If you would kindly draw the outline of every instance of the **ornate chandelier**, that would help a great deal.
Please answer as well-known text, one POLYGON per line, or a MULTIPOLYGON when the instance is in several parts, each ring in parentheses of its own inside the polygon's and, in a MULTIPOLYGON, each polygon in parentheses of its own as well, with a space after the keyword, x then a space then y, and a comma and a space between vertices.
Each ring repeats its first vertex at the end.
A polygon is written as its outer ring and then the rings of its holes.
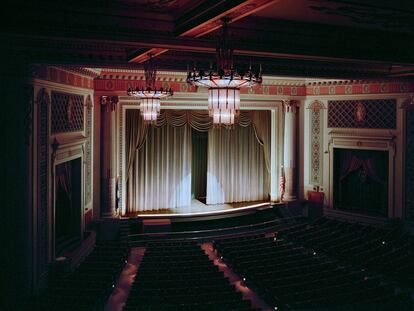
POLYGON ((192 85, 200 87, 207 87, 209 91, 208 107, 214 123, 231 125, 234 124, 235 118, 240 109, 240 88, 249 87, 262 83, 262 71, 261 66, 258 72, 254 73, 250 67, 246 72, 242 72, 235 69, 233 65, 233 49, 228 38, 228 17, 222 20, 223 26, 223 32, 222 37, 216 49, 217 67, 215 72, 211 67, 209 71, 198 70, 195 68, 192 70, 188 70, 187 77, 187 82, 192 85))
POLYGON ((133 96, 141 98, 140 107, 140 111, 144 121, 155 122, 160 112, 161 105, 159 100, 162 98, 166 98, 173 95, 172 89, 163 89, 162 86, 159 90, 155 87, 156 75, 156 69, 153 63, 152 59, 152 55, 150 55, 149 60, 144 64, 144 68, 146 84, 146 88, 138 88, 132 89, 130 86, 127 91, 128 96, 133 96))

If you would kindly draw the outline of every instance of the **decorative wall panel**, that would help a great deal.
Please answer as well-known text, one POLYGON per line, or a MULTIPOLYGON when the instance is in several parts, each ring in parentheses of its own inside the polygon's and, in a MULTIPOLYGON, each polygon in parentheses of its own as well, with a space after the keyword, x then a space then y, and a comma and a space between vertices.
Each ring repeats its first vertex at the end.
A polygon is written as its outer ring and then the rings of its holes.
POLYGON ((92 143, 92 102, 89 94, 86 99, 86 134, 85 132, 87 138, 85 146, 86 165, 85 180, 85 206, 91 202, 92 194, 92 153, 91 147, 92 143))
POLYGON ((52 91, 51 96, 51 118, 52 122, 51 126, 51 130, 53 134, 57 133, 61 133, 81 131, 84 129, 84 97, 81 95, 79 95, 57 92, 52 91))
POLYGON ((396 129, 396 101, 392 99, 380 100, 346 100, 328 101, 328 127, 335 128, 354 128, 387 129, 396 129))
POLYGON ((405 172, 406 176, 405 183, 405 196, 406 216, 408 220, 414 221, 414 167, 414 109, 407 109, 406 114, 406 151, 405 172))
POLYGON ((319 101, 315 101, 308 107, 310 110, 310 116, 311 120, 310 124, 311 128, 310 135, 310 148, 311 146, 310 155, 311 162, 310 177, 310 183, 314 185, 320 185, 322 182, 322 147, 323 143, 322 138, 322 112, 323 106, 319 101))
POLYGON ((38 182, 38 188, 37 192, 38 196, 37 207, 37 247, 38 251, 37 262, 37 271, 41 274, 46 273, 48 261, 48 187, 49 165, 49 114, 50 98, 45 89, 41 89, 37 95, 37 106, 39 119, 37 123, 38 125, 38 170, 37 174, 38 182))

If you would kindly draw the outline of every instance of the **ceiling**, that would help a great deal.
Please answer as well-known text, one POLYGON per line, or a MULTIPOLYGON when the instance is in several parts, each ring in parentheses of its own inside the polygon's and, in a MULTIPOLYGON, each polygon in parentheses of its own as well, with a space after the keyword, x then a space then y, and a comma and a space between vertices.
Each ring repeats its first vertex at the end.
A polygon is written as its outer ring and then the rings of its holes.
POLYGON ((149 54, 155 55, 155 61, 159 69, 184 71, 195 63, 199 66, 208 68, 215 58, 214 54, 222 17, 231 18, 230 32, 235 52, 235 66, 246 67, 250 64, 262 64, 264 74, 270 75, 324 78, 414 79, 414 7, 411 0, 235 0, 231 1, 185 0, 79 0, 61 2, 46 0, 29 1, 15 0, 6 0, 1 3, 3 24, 1 34, 4 43, 3 51, 15 58, 35 63, 53 64, 100 68, 141 69, 149 54))

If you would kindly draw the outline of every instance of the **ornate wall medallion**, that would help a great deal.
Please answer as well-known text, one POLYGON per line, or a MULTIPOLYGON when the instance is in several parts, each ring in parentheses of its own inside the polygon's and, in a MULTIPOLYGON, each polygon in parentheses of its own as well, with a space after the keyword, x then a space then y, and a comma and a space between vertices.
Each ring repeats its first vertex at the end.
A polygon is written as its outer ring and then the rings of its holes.
POLYGON ((365 105, 359 102, 359 103, 356 104, 355 109, 355 115, 354 113, 355 121, 358 123, 364 123, 366 116, 366 110, 365 105))
POLYGON ((66 110, 66 119, 67 127, 71 127, 72 126, 73 118, 73 103, 72 98, 73 97, 69 96, 67 101, 66 110))

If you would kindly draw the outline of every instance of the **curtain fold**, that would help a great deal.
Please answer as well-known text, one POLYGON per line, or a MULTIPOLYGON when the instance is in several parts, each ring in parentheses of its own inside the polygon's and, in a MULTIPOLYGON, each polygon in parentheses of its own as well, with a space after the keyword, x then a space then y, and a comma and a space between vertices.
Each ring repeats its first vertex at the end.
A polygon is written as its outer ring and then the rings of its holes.
POLYGON ((237 125, 234 129, 218 128, 214 128, 209 131, 208 142, 208 160, 207 183, 207 204, 217 204, 235 202, 240 202, 262 200, 267 199, 268 188, 265 183, 267 172, 264 163, 264 152, 262 147, 257 141, 254 130, 251 126, 243 127, 237 125))
POLYGON ((265 181, 267 189, 270 191, 270 180, 271 166, 270 162, 271 154, 271 122, 270 115, 269 111, 253 111, 252 116, 252 122, 254 127, 254 131, 259 144, 263 146, 265 165, 267 172, 267 178, 265 181))
POLYGON ((140 114, 140 110, 136 109, 127 110, 126 117, 126 137, 125 141, 126 159, 126 181, 128 181, 131 175, 134 164, 136 153, 143 145, 146 139, 148 127, 147 123, 143 122, 143 120, 140 114))
POLYGON ((206 195, 207 179, 207 165, 208 143, 208 133, 195 130, 192 130, 192 166, 191 170, 192 180, 192 198, 196 198, 205 202, 206 195))
POLYGON ((150 210, 171 209, 181 206, 187 206, 191 204, 191 130, 189 126, 175 127, 167 125, 160 127, 151 126, 148 130, 148 134, 144 144, 136 154, 136 158, 130 179, 128 183, 127 212, 134 212, 150 210))
POLYGON ((60 185, 61 188, 67 196, 69 200, 72 200, 72 166, 70 160, 59 165, 57 165, 55 170, 56 181, 55 186, 57 190, 60 185))
MULTIPOLYGON (((167 124, 174 127, 179 127, 183 126, 187 124, 191 127, 199 131, 207 131, 213 127, 213 120, 208 111, 206 110, 161 110, 156 122, 152 125, 159 128, 167 124)), ((238 122, 239 125, 245 127, 252 125, 252 119, 253 113, 250 111, 240 111, 238 122)))

